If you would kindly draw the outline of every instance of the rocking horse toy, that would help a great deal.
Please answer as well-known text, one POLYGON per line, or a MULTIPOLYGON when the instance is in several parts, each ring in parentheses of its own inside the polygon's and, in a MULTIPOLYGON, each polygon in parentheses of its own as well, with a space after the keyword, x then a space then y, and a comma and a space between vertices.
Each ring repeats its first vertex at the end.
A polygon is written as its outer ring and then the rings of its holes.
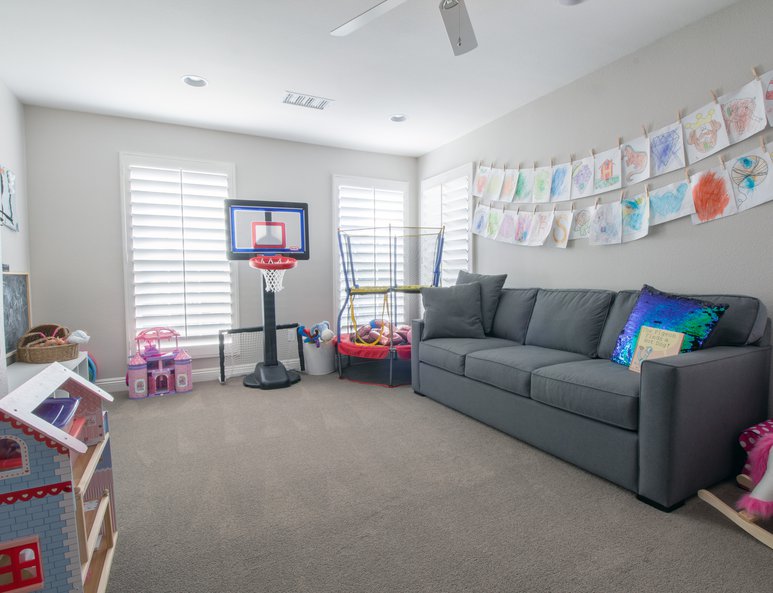
POLYGON ((750 492, 743 495, 736 504, 737 511, 718 497, 707 490, 700 490, 697 496, 718 510, 736 524, 768 547, 773 548, 773 533, 762 525, 773 518, 773 420, 768 420, 746 430, 739 438, 742 448, 748 452, 748 459, 742 474, 737 477, 738 486, 750 492))

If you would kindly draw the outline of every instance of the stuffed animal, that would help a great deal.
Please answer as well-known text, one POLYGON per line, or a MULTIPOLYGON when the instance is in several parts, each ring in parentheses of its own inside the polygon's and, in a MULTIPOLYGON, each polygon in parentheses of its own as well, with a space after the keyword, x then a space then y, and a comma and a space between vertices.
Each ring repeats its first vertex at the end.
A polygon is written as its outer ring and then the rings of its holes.
POLYGON ((758 440, 751 451, 748 458, 751 481, 754 486, 751 492, 742 496, 736 505, 746 520, 754 521, 773 517, 773 433, 767 433, 758 440))

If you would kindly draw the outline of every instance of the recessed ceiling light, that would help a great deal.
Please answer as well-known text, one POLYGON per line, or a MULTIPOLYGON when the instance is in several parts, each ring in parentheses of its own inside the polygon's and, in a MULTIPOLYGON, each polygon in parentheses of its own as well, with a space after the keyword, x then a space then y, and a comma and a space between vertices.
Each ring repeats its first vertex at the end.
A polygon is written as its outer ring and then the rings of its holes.
POLYGON ((558 0, 560 4, 564 5, 565 6, 573 6, 581 3, 585 0, 558 0))
POLYGON ((193 87, 204 87, 208 85, 208 81, 202 77, 194 75, 186 75, 182 77, 182 81, 186 84, 193 87))
POLYGON ((403 114, 395 114, 389 117, 392 122, 400 123, 403 122, 407 120, 407 116, 403 114))

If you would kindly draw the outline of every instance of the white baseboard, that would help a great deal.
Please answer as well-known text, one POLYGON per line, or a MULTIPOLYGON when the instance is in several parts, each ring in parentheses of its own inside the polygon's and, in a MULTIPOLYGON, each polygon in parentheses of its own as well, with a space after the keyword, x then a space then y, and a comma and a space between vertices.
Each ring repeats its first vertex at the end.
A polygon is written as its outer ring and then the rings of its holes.
MULTIPOLYGON (((107 392, 114 393, 128 391, 125 377, 114 377, 112 378, 97 379, 96 384, 107 392)), ((194 387, 196 382, 212 381, 219 380, 220 373, 219 368, 207 368, 205 369, 194 369, 192 372, 194 387)), ((226 369, 229 377, 246 375, 252 372, 255 368, 255 364, 245 364, 236 366, 232 370, 226 369)), ((300 360, 299 358, 280 361, 289 369, 300 370, 300 360)))

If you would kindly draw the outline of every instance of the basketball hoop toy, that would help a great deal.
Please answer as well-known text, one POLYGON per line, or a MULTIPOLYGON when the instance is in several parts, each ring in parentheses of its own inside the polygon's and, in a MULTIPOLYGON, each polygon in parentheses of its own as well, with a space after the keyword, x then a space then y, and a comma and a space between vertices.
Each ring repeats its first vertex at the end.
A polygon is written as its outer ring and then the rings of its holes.
POLYGON ((291 257, 275 256, 260 256, 249 259, 250 267, 261 270, 263 276, 266 292, 279 292, 284 288, 283 283, 284 274, 288 270, 296 267, 298 261, 291 257))

